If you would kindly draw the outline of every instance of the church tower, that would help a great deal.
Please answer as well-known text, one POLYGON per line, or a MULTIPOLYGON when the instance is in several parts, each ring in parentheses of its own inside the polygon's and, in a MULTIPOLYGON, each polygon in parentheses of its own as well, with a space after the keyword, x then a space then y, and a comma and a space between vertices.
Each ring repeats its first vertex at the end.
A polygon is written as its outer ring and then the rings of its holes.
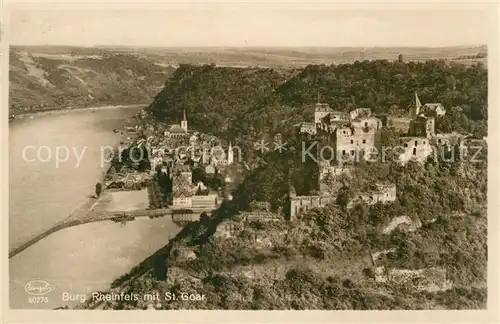
POLYGON ((410 116, 409 116, 411 119, 415 119, 418 115, 422 106, 417 94, 417 92, 415 92, 415 96, 414 100, 410 106, 410 116))
POLYGON ((227 158, 227 164, 229 165, 233 164, 234 160, 234 155, 231 143, 229 143, 228 153, 227 158))
POLYGON ((185 130, 187 133, 188 129, 188 123, 187 121, 185 109, 183 111, 183 120, 181 122, 181 128, 185 130))

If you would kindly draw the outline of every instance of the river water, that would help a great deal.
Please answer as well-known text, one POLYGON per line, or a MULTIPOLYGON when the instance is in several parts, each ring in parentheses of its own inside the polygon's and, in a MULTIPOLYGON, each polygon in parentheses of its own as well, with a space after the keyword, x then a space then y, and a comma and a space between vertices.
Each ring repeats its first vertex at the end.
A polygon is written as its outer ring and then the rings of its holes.
MULTIPOLYGON (((9 190, 9 250, 49 228, 57 222, 65 218, 77 207, 83 204, 93 192, 96 181, 104 170, 101 166, 101 148, 107 145, 118 145, 120 138, 112 130, 123 126, 125 120, 137 113, 138 108, 107 108, 94 111, 79 111, 41 116, 16 122, 10 125, 9 190), (56 165, 55 156, 57 147, 66 147, 70 153, 67 160, 56 165)), ((24 308, 48 309, 64 305, 73 305, 79 301, 64 300, 64 297, 75 299, 92 291, 108 289, 110 283, 166 244, 169 235, 180 230, 169 218, 162 218, 151 220, 146 218, 122 225, 111 222, 92 223, 62 230, 47 237, 9 260, 10 290, 10 306, 15 309, 24 308), (48 298, 34 298, 25 291, 25 285, 32 280, 44 280, 53 290, 42 296, 48 298)), ((60 156, 64 157, 65 149, 59 149, 60 156)))

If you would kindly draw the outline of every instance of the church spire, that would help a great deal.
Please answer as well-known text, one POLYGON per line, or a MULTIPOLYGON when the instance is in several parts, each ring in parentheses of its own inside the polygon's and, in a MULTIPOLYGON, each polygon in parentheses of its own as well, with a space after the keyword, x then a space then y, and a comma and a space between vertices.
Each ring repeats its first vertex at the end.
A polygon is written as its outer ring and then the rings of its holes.
POLYGON ((422 106, 420 100, 416 91, 415 90, 414 100, 412 100, 412 105, 410 105, 410 118, 414 119, 415 118, 417 117, 420 111, 420 109, 422 106))
POLYGON ((234 161, 234 153, 232 148, 232 144, 230 141, 229 145, 227 158, 227 162, 229 165, 233 163, 234 161))
POLYGON ((422 106, 420 100, 419 100, 417 92, 415 90, 415 105, 417 108, 421 108, 422 106))
POLYGON ((181 122, 181 127, 186 133, 188 130, 188 124, 186 116, 186 112, 184 108, 183 113, 183 120, 181 122))

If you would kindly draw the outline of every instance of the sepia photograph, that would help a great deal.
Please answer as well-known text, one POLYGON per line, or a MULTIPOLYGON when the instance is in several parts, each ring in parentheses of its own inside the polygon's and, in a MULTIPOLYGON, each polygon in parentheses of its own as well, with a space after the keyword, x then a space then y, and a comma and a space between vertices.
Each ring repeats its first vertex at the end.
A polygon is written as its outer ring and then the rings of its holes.
MULTIPOLYGON (((393 3, 354 4, 278 2, 221 2, 115 3, 10 3, 2 27, 2 48, 5 127, 2 155, 5 167, 5 241, 8 248, 6 299, 10 310, 57 310, 56 314, 82 310, 113 311, 225 310, 268 311, 408 311, 491 310, 491 283, 498 285, 498 269, 491 269, 489 251, 498 254, 498 246, 487 248, 491 234, 498 243, 498 219, 488 231, 489 198, 488 148, 494 127, 488 128, 489 106, 499 103, 497 89, 498 3, 399 4, 393 3)), ((400 321, 410 321, 414 313, 408 312, 400 321)))

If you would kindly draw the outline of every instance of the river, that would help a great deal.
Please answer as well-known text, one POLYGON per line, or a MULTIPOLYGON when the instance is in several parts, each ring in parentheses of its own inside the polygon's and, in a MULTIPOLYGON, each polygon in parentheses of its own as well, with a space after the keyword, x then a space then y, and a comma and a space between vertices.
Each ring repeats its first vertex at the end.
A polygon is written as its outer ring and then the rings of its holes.
MULTIPOLYGON (((138 112, 138 108, 123 107, 111 108, 94 110, 79 110, 63 113, 53 113, 10 123, 9 155, 9 250, 47 229, 66 217, 77 207, 86 201, 94 189, 95 183, 104 170, 101 166, 101 147, 118 144, 121 136, 113 132, 113 128, 121 128, 126 120, 138 112), (56 164, 55 157, 56 147, 66 147, 70 153, 67 161, 56 164), (42 149, 38 158, 37 150, 43 146, 47 147, 42 149), (53 158, 47 159, 49 151, 53 158)), ((10 307, 16 309, 25 308, 49 309, 63 305, 73 305, 80 302, 63 300, 63 296, 88 294, 92 291, 108 289, 111 282, 166 244, 169 234, 175 233, 180 229, 167 218, 137 220, 123 225, 111 222, 98 222, 65 229, 49 236, 9 260, 10 290, 10 307), (54 290, 42 296, 48 298, 34 298, 25 291, 25 285, 32 280, 44 280, 54 290)))

